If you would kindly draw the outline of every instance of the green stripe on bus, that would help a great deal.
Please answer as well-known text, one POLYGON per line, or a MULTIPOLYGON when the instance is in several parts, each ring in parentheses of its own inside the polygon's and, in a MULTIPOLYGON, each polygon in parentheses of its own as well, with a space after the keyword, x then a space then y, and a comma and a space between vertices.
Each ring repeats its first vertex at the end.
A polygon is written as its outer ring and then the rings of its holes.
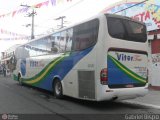
POLYGON ((134 72, 132 71, 121 63, 113 57, 110 55, 107 56, 115 63, 115 64, 118 68, 130 77, 137 81, 141 82, 142 83, 146 83, 146 79, 140 76, 134 72))
POLYGON ((53 70, 56 65, 62 61, 65 57, 64 55, 62 56, 57 58, 51 62, 40 72, 36 75, 30 78, 22 78, 22 81, 25 83, 30 84, 34 86, 43 80, 46 76, 50 74, 51 70, 53 70))

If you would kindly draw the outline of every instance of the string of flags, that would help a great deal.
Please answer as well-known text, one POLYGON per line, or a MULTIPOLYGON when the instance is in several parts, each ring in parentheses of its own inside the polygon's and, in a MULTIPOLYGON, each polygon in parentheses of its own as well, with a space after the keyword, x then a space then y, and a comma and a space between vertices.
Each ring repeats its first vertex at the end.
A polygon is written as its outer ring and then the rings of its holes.
POLYGON ((27 36, 23 34, 19 34, 14 32, 7 31, 9 30, 0 29, 0 33, 2 34, 6 34, 12 36, 27 36))
MULTIPOLYGON (((66 3, 72 2, 74 0, 48 0, 43 2, 30 6, 32 7, 25 7, 11 11, 11 12, 5 14, 1 14, 0 16, 0 20, 2 18, 8 17, 12 17, 12 18, 19 14, 26 13, 31 9, 36 8, 38 8, 47 7, 49 4, 54 7, 55 6, 66 3)), ((11 37, 3 38, 0 37, 0 40, 26 40, 30 39, 30 36, 22 34, 20 34, 6 30, 1 28, 0 30, 0 34, 4 34, 8 36, 9 36, 11 37)))
POLYGON ((9 16, 13 17, 18 14, 23 13, 29 12, 27 11, 32 8, 36 8, 47 7, 50 3, 53 7, 59 5, 60 4, 73 2, 72 1, 74 0, 48 0, 43 2, 30 6, 32 7, 25 7, 15 10, 14 10, 10 12, 5 14, 1 14, 0 17, 0 18, 11 17, 9 16))
POLYGON ((17 37, 9 38, 10 37, 4 38, 0 38, 0 40, 26 40, 30 39, 30 36, 25 36, 21 37, 17 37))
POLYGON ((9 30, 0 29, 0 34, 4 34, 8 36, 9 36, 11 37, 4 38, 0 38, 0 40, 25 40, 30 39, 30 36, 24 35, 25 34, 20 34, 13 32, 7 31, 9 30))

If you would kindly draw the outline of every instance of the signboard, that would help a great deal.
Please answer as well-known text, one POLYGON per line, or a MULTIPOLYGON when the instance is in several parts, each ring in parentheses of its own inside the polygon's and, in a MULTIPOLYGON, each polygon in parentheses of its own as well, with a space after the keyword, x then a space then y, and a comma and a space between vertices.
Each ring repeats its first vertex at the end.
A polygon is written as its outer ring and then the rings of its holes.
POLYGON ((142 2, 142 0, 125 0, 121 2, 110 7, 105 9, 104 12, 107 13, 113 13, 125 16, 127 16, 140 21, 145 22, 146 26, 147 26, 147 30, 149 31, 157 29, 160 29, 160 4, 159 0, 150 0, 146 2, 142 2))

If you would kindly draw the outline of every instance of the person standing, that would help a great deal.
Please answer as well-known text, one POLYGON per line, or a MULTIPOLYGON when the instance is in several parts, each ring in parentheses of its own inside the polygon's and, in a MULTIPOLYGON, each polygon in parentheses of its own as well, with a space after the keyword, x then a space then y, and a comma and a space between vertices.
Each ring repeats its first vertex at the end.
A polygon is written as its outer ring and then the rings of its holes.
POLYGON ((4 63, 3 65, 3 74, 5 78, 6 76, 6 67, 4 63))

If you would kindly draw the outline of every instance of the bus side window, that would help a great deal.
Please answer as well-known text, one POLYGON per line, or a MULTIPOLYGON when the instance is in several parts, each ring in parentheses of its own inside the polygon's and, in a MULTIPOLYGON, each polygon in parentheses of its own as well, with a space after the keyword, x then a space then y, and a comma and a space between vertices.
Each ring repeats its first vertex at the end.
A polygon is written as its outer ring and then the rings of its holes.
POLYGON ((66 35, 66 31, 62 31, 60 35, 60 39, 59 44, 60 42, 59 46, 60 44, 59 48, 60 46, 60 52, 63 52, 61 53, 65 52, 65 47, 66 35))
POLYGON ((59 33, 59 40, 58 41, 59 45, 57 46, 56 43, 57 45, 56 40, 54 44, 53 42, 54 46, 55 46, 56 46, 56 48, 54 47, 53 48, 55 51, 58 47, 58 52, 62 52, 61 53, 68 51, 71 51, 72 43, 73 29, 73 28, 69 29, 68 29, 59 33))
POLYGON ((76 51, 83 50, 88 48, 92 46, 96 43, 98 37, 99 23, 98 19, 93 19, 95 20, 92 20, 88 22, 84 23, 74 27, 73 38, 73 50, 76 51))
POLYGON ((73 32, 73 28, 66 30, 66 38, 65 47, 65 51, 71 51, 72 44, 73 32))
POLYGON ((51 41, 50 45, 51 43, 51 49, 50 47, 51 53, 54 53, 55 54, 60 52, 59 48, 60 50, 60 33, 56 33, 50 36, 51 37, 51 41))

